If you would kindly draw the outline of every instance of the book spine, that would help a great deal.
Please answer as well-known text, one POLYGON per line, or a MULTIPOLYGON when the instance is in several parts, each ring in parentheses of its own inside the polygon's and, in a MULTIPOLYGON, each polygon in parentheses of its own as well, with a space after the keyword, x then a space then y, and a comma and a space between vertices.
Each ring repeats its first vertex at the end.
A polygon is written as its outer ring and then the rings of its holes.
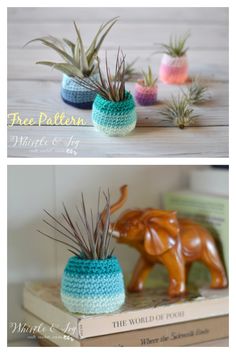
POLYGON ((54 327, 59 330, 69 334, 73 327, 73 336, 76 338, 80 338, 80 335, 78 331, 78 322, 81 320, 71 316, 69 312, 68 315, 63 311, 59 309, 55 306, 42 300, 37 296, 32 293, 25 287, 23 291, 23 305, 24 309, 28 311, 32 314, 46 322, 51 324, 53 318, 56 322, 54 325, 54 327))
POLYGON ((80 341, 75 339, 72 337, 56 329, 54 325, 50 325, 46 323, 34 315, 25 310, 25 324, 24 328, 26 328, 24 335, 28 333, 29 338, 36 337, 41 347, 42 346, 56 346, 63 347, 67 346, 72 347, 76 347, 81 346, 80 341))
POLYGON ((201 299, 184 303, 179 302, 171 305, 156 307, 146 309, 130 311, 119 313, 109 314, 104 316, 82 317, 75 317, 40 299, 28 290, 24 288, 23 304, 24 308, 50 325, 54 318, 54 327, 64 333, 72 336, 77 339, 80 339, 136 330, 139 329, 149 328, 171 324, 189 321, 211 317, 222 316, 228 314, 228 297, 215 298, 209 299, 201 299))
POLYGON ((221 316, 221 317, 199 320, 177 324, 164 326, 143 330, 132 331, 131 332, 85 339, 80 341, 80 346, 88 347, 97 347, 101 346, 106 347, 112 346, 117 347, 144 347, 185 346, 194 344, 228 337, 229 333, 228 322, 228 316, 221 316))
POLYGON ((29 333, 33 333, 37 338, 41 346, 84 347, 146 347, 185 346, 228 337, 229 333, 228 316, 222 316, 220 317, 194 321, 166 326, 157 327, 150 329, 134 331, 127 333, 117 334, 79 340, 75 339, 71 336, 67 336, 63 333, 51 328, 48 324, 43 323, 37 318, 26 312, 26 322, 29 329, 29 333))
POLYGON ((228 297, 223 297, 221 298, 216 298, 200 300, 184 303, 178 303, 171 305, 151 308, 129 312, 125 312, 106 316, 101 316, 90 318, 82 318, 78 325, 79 326, 78 331, 80 338, 96 337, 97 336, 115 333, 126 332, 141 329, 167 325, 177 323, 184 322, 211 317, 222 316, 228 314, 228 297))

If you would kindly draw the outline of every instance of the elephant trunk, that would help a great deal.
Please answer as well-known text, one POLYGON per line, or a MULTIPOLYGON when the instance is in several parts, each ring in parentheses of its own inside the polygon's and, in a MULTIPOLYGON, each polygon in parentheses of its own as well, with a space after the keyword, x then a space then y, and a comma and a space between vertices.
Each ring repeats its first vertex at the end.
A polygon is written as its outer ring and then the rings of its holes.
MULTIPOLYGON (((110 206, 110 216, 123 206, 127 199, 128 195, 128 186, 126 185, 124 185, 120 187, 120 197, 117 202, 110 206)), ((104 224, 105 218, 107 211, 108 210, 104 209, 101 215, 101 221, 102 227, 104 224)), ((110 224, 110 231, 112 231, 114 227, 114 224, 110 224)), ((118 234, 116 231, 113 231, 113 234, 116 238, 115 234, 119 235, 118 234)))

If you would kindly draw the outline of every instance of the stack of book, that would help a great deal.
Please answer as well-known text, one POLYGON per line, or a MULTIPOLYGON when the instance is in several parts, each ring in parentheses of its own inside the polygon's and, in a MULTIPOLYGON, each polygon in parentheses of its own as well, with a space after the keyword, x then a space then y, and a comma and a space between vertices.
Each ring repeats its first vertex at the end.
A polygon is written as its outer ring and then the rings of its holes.
POLYGON ((36 337, 42 346, 80 346, 97 347, 128 346, 132 347, 139 346, 143 347, 148 346, 160 347, 167 346, 186 346, 228 337, 228 289, 216 290, 211 290, 207 288, 197 289, 190 289, 186 297, 174 298, 167 297, 167 288, 146 288, 143 292, 134 294, 127 294, 125 305, 118 311, 110 314, 98 315, 82 315, 70 313, 63 307, 60 298, 60 283, 52 281, 48 282, 29 282, 25 284, 23 298, 23 305, 25 309, 25 330, 29 337, 36 337))

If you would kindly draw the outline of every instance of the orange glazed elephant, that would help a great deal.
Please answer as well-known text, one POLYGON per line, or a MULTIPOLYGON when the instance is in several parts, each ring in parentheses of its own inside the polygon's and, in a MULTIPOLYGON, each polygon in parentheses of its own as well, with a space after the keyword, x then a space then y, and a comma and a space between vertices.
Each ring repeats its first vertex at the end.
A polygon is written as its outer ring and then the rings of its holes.
MULTIPOLYGON (((178 219, 175 211, 168 211, 153 209, 146 209, 144 210, 137 209, 133 210, 125 211, 111 227, 113 228, 113 235, 117 237, 117 242, 129 245, 139 251, 140 257, 134 269, 131 281, 127 289, 131 292, 137 292, 142 290, 146 278, 156 263, 162 263, 168 268, 170 282, 169 291, 169 296, 177 296, 185 293, 186 289, 186 279, 188 269, 192 262, 197 261, 202 261, 209 269, 211 276, 211 288, 223 288, 227 286, 227 280, 224 268, 222 263, 213 237, 205 228, 189 219, 178 219)), ((124 205, 127 198, 128 190, 128 186, 121 186, 121 198, 111 207, 111 213, 113 213, 124 205)))

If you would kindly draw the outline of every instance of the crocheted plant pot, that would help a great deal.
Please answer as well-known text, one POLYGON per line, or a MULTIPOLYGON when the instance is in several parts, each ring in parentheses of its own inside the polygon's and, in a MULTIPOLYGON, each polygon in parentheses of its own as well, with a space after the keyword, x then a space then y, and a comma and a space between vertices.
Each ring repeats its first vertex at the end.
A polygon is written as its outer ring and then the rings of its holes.
MULTIPOLYGON (((82 86, 72 78, 68 76, 65 74, 63 74, 62 84, 61 89, 61 94, 62 98, 66 103, 81 109, 91 109, 95 98, 96 96, 96 92, 90 90, 85 88, 82 86)), ((96 75, 91 78, 96 79, 97 77, 96 75)))
POLYGON ((110 136, 124 136, 131 132, 136 126, 137 117, 135 109, 135 105, 133 97, 129 92, 126 91, 125 100, 118 102, 110 101, 105 99, 99 95, 96 96, 93 106, 92 113, 92 120, 94 125, 97 130, 101 131, 110 136))
POLYGON ((164 54, 162 58, 161 64, 160 67, 159 76, 160 80, 164 83, 171 84, 181 84, 185 83, 188 78, 188 63, 187 58, 186 56, 178 57, 172 57, 166 54, 164 54))
POLYGON ((69 311, 75 313, 92 314, 107 313, 115 311, 124 303, 125 299, 124 281, 122 271, 119 263, 116 257, 112 257, 102 260, 85 260, 74 256, 69 259, 64 271, 61 284, 61 298, 64 305, 69 311))
POLYGON ((135 98, 137 102, 138 103, 143 106, 147 106, 155 104, 157 100, 157 85, 151 87, 147 87, 142 85, 138 83, 136 83, 135 86, 135 98))

